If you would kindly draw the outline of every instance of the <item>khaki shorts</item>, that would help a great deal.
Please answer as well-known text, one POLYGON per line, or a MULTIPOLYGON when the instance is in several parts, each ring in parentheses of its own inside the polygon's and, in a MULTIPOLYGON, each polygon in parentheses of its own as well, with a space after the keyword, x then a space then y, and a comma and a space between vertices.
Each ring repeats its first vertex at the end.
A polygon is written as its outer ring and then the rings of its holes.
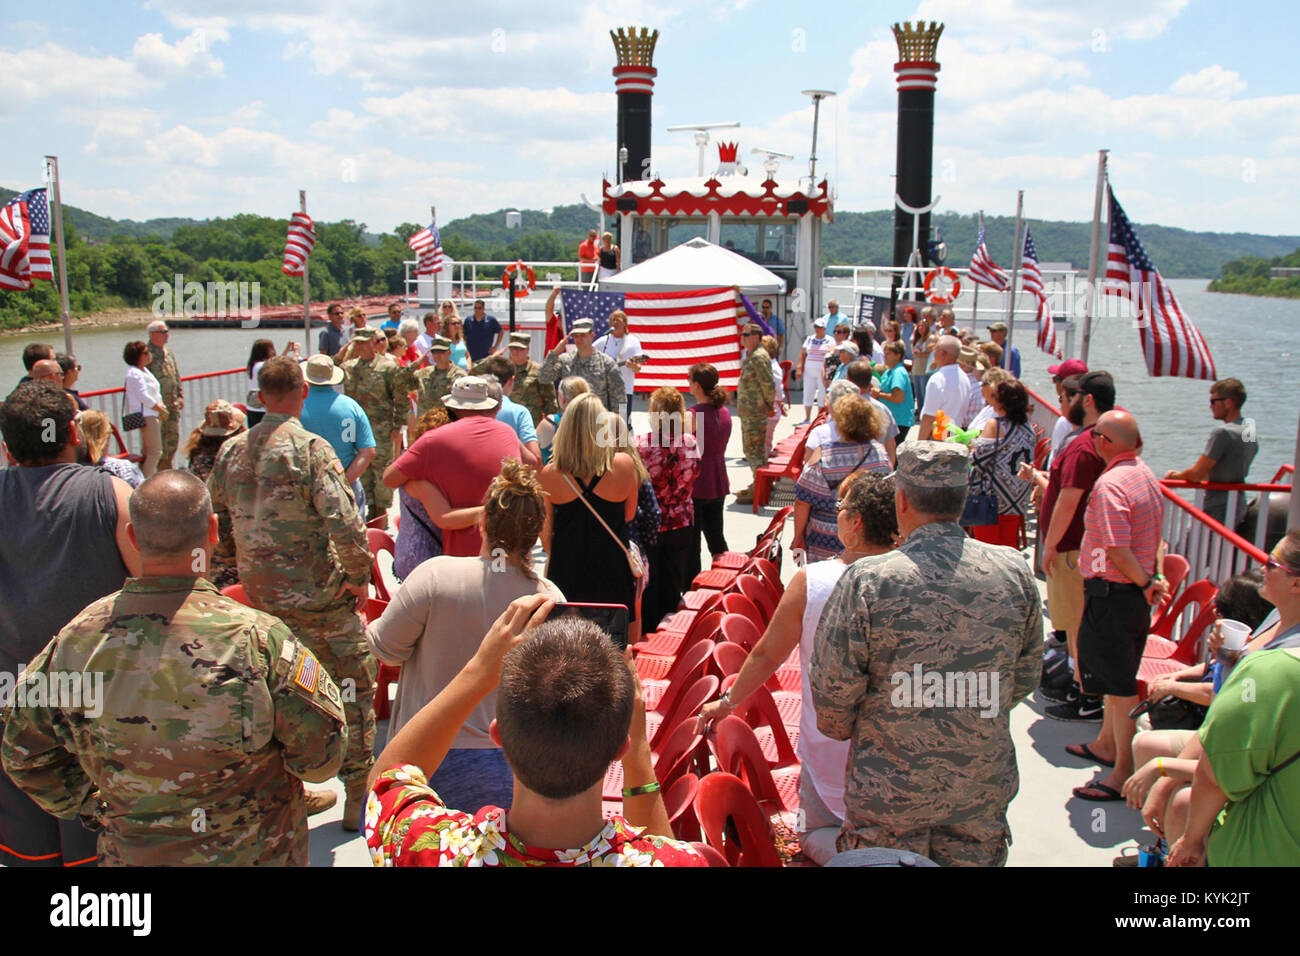
POLYGON ((1078 567, 1080 552, 1076 550, 1057 554, 1051 575, 1047 577, 1047 593, 1049 613, 1053 629, 1066 631, 1072 637, 1077 636, 1083 613, 1084 599, 1083 579, 1078 567))

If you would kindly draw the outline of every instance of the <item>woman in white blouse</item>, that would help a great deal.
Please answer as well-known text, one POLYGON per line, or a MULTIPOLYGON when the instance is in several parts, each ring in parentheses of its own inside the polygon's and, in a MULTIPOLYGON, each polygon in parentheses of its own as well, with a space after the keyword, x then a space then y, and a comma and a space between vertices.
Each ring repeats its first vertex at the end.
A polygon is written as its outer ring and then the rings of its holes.
POLYGON ((162 402, 160 386, 156 378, 147 368, 151 359, 147 343, 135 341, 126 345, 123 356, 128 368, 125 379, 124 415, 136 412, 144 412, 145 426, 141 430, 142 452, 144 460, 140 468, 147 479, 156 472, 162 449, 161 422, 168 414, 162 402))

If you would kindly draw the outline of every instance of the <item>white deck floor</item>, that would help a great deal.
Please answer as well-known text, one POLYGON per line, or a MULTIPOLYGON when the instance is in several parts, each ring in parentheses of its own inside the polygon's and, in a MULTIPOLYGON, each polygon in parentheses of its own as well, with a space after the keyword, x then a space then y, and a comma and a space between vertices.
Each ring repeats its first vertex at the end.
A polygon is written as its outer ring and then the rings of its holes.
MULTIPOLYGON (((1065 723, 1042 716, 1043 703, 1034 696, 1015 708, 1010 717, 1020 777, 1020 791, 1008 810, 1013 839, 1008 862, 1011 866, 1109 866, 1113 857, 1140 838, 1150 843, 1139 813, 1120 802, 1094 803, 1074 798, 1070 790, 1096 777, 1099 768, 1064 753, 1066 744, 1093 740, 1099 725, 1092 723, 1065 723)), ((343 791, 338 778, 327 784, 340 794, 335 808, 311 819, 311 863, 317 866, 370 866, 367 849, 361 836, 341 830, 343 791)), ((729 545, 736 550, 748 550, 767 525, 775 509, 769 506, 755 516, 749 506, 730 505, 727 510, 725 529, 729 545)), ((728 469, 733 491, 749 485, 749 472, 741 455, 739 422, 734 424, 728 451, 728 469)), ((802 407, 796 406, 777 428, 776 439, 785 438, 802 418, 802 407)), ((381 750, 387 735, 387 721, 379 724, 376 750, 381 750)), ((792 560, 783 562, 783 578, 788 581, 795 571, 792 560)), ((633 425, 646 430, 645 414, 633 413, 633 425)), ((790 532, 788 524, 784 543, 788 551, 790 532)))

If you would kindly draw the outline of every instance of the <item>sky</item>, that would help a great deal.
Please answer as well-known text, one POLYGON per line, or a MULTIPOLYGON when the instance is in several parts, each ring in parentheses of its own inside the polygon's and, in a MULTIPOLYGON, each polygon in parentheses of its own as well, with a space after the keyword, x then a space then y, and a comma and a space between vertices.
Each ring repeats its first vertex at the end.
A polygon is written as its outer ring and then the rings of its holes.
POLYGON ((113 218, 212 217, 247 212, 287 217, 303 188, 315 219, 364 221, 373 232, 424 219, 433 204, 441 221, 502 208, 545 208, 599 197, 602 175, 614 178, 616 118, 611 27, 657 27, 652 169, 665 177, 696 174, 697 153, 690 134, 667 132, 670 125, 740 121, 713 138, 736 139, 752 172, 763 164, 753 147, 792 153, 778 177, 806 175, 813 124, 808 88, 836 90, 823 106, 817 172, 829 175, 840 211, 884 209, 892 204, 897 96, 891 22, 941 20, 933 185, 940 211, 1012 215, 1021 188, 1028 219, 1091 219, 1098 148, 1110 148, 1110 182, 1132 220, 1206 231, 1295 234, 1300 183, 1300 94, 1295 91, 1290 9, 1279 2, 1229 4, 1216 0, 929 0, 907 3, 741 0, 435 4, 393 0, 172 0, 18 3, 0 0, 7 26, 0 43, 5 79, 0 118, 13 134, 0 155, 0 185, 22 190, 38 184, 44 153, 60 156, 63 201, 113 218))

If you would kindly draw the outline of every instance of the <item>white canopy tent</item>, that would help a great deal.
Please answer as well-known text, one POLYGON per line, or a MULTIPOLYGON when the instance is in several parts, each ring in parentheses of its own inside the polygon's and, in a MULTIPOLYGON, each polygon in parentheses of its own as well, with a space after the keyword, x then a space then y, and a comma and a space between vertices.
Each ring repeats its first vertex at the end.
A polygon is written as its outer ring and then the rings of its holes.
POLYGON ((781 277, 741 255, 700 238, 695 238, 599 282, 600 291, 627 292, 659 292, 737 286, 748 296, 778 294, 786 292, 786 283, 781 277))

